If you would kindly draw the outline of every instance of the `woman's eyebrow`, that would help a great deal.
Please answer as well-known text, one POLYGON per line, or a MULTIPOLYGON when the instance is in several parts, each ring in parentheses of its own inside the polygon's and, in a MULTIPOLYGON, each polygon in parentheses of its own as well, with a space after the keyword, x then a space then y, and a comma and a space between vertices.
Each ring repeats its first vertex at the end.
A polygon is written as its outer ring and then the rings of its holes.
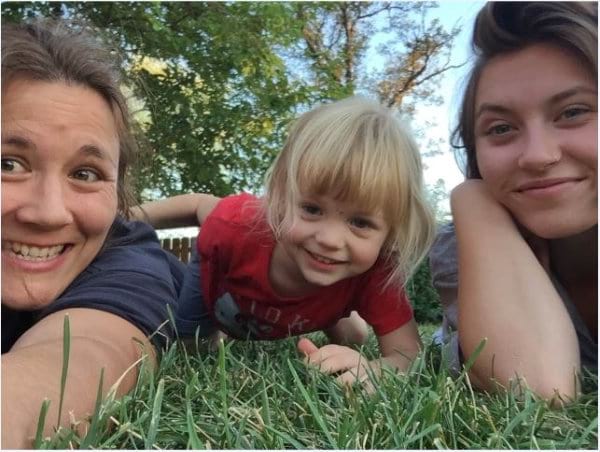
POLYGON ((2 137, 2 145, 11 145, 23 149, 28 149, 26 148, 34 149, 36 148, 35 144, 30 140, 24 137, 17 135, 10 134, 2 137))
MULTIPOLYGON (((85 156, 109 162, 116 167, 116 163, 109 153, 94 145, 84 145, 79 149, 79 153, 85 156)), ((2 145, 10 145, 20 149, 30 149, 35 152, 37 148, 34 142, 22 136, 10 134, 2 137, 2 145)))
MULTIPOLYGON (((588 94, 597 95, 597 90, 588 86, 580 85, 555 94, 550 97, 545 103, 550 105, 557 103, 576 95, 581 94, 588 94)), ((510 113, 510 109, 498 104, 482 103, 477 110, 475 117, 476 119, 485 112, 504 114, 510 113)))
POLYGON ((482 103, 477 110, 475 117, 475 119, 479 118, 483 113, 488 112, 503 114, 510 113, 510 109, 500 105, 496 104, 486 103, 482 103))
POLYGON ((549 104, 557 103, 564 100, 576 95, 581 94, 588 94, 597 95, 597 90, 588 86, 576 86, 569 89, 558 93, 550 97, 548 101, 549 104))
POLYGON ((78 151, 85 156, 95 158, 100 160, 107 161, 116 166, 116 163, 110 154, 99 147, 94 145, 83 145, 78 151))

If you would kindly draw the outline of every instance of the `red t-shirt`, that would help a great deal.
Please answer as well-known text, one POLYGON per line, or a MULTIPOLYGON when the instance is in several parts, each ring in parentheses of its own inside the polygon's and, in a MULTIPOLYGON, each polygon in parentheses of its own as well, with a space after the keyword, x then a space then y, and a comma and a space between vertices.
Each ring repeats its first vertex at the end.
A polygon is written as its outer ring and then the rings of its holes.
POLYGON ((228 196, 220 201, 202 225, 198 241, 204 302, 208 310, 222 329, 232 336, 247 339, 277 339, 332 327, 341 318, 355 310, 371 325, 378 336, 384 335, 402 326, 412 318, 412 310, 404 292, 398 288, 392 287, 382 290, 387 275, 379 261, 368 271, 361 275, 343 280, 307 296, 295 298, 286 298, 276 295, 268 278, 270 261, 275 245, 274 237, 265 220, 257 216, 258 198, 248 194, 228 196))

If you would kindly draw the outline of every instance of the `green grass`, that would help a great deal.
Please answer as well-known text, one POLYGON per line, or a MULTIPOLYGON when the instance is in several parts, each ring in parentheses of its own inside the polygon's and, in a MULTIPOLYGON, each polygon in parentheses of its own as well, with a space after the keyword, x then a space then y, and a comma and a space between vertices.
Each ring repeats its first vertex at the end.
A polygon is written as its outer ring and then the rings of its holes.
MULTIPOLYGON (((97 407, 90 438, 78 438, 70 429, 61 429, 54 437, 41 440, 37 445, 43 448, 91 447, 101 449, 185 449, 284 449, 291 448, 314 449, 446 449, 510 449, 598 449, 597 376, 586 375, 585 383, 591 390, 576 403, 565 408, 552 410, 546 404, 527 393, 519 399, 510 394, 489 395, 473 391, 467 378, 451 379, 440 363, 440 352, 434 347, 428 347, 415 363, 413 371, 408 377, 386 372, 377 384, 375 393, 370 396, 358 388, 342 388, 333 379, 305 366, 295 350, 295 339, 273 342, 228 342, 215 354, 186 352, 179 343, 164 353, 157 373, 143 372, 135 389, 122 399, 105 401, 97 407)), ((373 338, 364 352, 372 355, 377 352, 373 338)), ((433 327, 422 329, 423 337, 429 337, 433 327)), ((324 343, 323 335, 312 335, 317 342, 324 343)))

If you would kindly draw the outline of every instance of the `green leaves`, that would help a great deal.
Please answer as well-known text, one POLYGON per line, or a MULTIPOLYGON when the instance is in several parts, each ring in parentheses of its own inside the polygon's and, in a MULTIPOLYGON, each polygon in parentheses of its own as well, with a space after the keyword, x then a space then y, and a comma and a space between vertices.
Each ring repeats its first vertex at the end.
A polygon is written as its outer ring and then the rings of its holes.
POLYGON ((131 106, 145 136, 141 141, 146 152, 139 168, 134 173, 140 197, 147 200, 187 192, 208 192, 220 196, 244 190, 256 192, 261 186, 265 172, 283 143, 287 126, 294 117, 319 102, 343 98, 357 92, 370 93, 394 108, 406 108, 402 103, 408 93, 420 100, 434 99, 435 91, 430 88, 448 67, 444 62, 456 31, 447 32, 434 21, 428 26, 423 26, 425 15, 433 4, 422 2, 4 2, 1 7, 4 20, 16 21, 35 16, 49 16, 82 19, 92 24, 113 43, 115 50, 123 54, 126 87, 131 94, 131 106), (387 37, 388 62, 373 75, 367 60, 367 51, 381 32, 387 37))

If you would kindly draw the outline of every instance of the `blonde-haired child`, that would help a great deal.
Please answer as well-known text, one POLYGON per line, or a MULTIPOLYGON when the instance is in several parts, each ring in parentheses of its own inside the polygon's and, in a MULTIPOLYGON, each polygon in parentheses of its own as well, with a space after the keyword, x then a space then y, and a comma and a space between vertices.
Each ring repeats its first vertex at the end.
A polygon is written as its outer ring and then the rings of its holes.
MULTIPOLYGON (((206 194, 184 195, 142 205, 142 211, 155 227, 176 227, 199 221, 201 228, 197 244, 198 253, 191 262, 179 301, 177 325, 180 336, 208 336, 220 329, 232 336, 243 339, 276 339, 324 329, 333 340, 344 337, 344 329, 358 326, 356 322, 337 323, 355 311, 372 326, 378 339, 382 358, 369 365, 376 370, 383 362, 404 371, 420 349, 420 340, 403 285, 428 250, 434 235, 434 219, 424 195, 420 157, 413 139, 390 110, 364 98, 354 97, 318 107, 302 115, 292 126, 285 144, 267 175, 265 197, 257 198, 248 194, 232 195, 222 199, 206 194)), ((309 361, 328 373, 340 373, 339 382, 351 382, 366 375, 367 361, 354 348, 331 344, 318 348, 305 337, 297 345, 309 361)))

